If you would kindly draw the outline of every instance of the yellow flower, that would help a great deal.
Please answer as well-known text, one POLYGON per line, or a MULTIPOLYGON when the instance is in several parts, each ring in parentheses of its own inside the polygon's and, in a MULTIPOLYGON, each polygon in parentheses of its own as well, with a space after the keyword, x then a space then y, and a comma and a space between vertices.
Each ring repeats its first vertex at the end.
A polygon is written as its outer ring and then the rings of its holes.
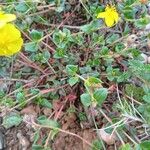
POLYGON ((23 44, 23 39, 21 38, 21 34, 19 30, 12 24, 7 24, 1 28, 0 29, 0 56, 9 56, 14 54, 20 51, 23 44))
POLYGON ((13 14, 6 14, 2 11, 1 10, 0 8, 0 28, 4 26, 5 24, 15 20, 16 18, 17 17, 13 14))
POLYGON ((119 19, 119 16, 114 5, 113 6, 111 5, 107 5, 105 9, 105 12, 102 12, 98 14, 97 18, 104 18, 105 20, 106 25, 109 27, 111 27, 117 23, 119 19))

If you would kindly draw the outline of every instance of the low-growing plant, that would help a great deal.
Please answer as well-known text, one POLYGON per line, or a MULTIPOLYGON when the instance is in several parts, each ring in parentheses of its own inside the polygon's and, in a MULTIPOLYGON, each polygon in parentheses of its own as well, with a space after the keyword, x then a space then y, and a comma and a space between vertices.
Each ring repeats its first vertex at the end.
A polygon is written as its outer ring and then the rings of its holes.
POLYGON ((100 149, 106 149, 109 144, 112 137, 116 136, 116 141, 113 143, 117 149, 124 150, 129 150, 133 149, 140 150, 146 150, 150 149, 149 133, 150 125, 150 55, 149 51, 150 47, 150 3, 145 0, 120 0, 106 1, 90 0, 69 1, 71 0, 25 1, 7 0, 0 5, 0 105, 1 111, 4 116, 2 125, 7 129, 19 125, 22 121, 35 128, 34 139, 32 149, 50 149, 51 145, 50 140, 55 141, 59 131, 79 138, 91 146, 93 150, 100 149), (62 116, 68 113, 75 113, 79 122, 92 122, 92 128, 96 129, 98 137, 91 143, 85 140, 77 134, 61 129, 62 116), (20 111, 32 104, 37 106, 40 110, 35 117, 26 120, 25 116, 20 115, 20 111), (44 127, 48 131, 40 142, 41 134, 44 127), (52 114, 50 116, 46 116, 45 108, 52 114), (10 113, 3 114, 4 109, 10 113), (122 143, 116 146, 118 140, 122 143), (104 137, 104 132, 108 138, 104 137), (99 131, 103 131, 102 135, 99 131))

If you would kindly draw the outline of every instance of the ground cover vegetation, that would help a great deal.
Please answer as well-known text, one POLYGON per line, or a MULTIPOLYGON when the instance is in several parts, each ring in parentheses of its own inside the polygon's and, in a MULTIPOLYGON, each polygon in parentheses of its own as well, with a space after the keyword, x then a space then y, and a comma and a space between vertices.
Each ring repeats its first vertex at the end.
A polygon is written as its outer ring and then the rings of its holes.
POLYGON ((0 113, 0 149, 45 150, 150 150, 150 2, 146 0, 44 0, 0 0, 0 113))

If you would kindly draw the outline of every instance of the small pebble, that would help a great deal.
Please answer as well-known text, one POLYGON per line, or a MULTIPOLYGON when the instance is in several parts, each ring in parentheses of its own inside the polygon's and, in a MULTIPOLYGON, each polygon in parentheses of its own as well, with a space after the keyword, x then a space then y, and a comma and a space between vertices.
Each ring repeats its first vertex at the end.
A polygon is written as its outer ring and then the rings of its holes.
POLYGON ((150 23, 146 25, 145 29, 146 31, 150 31, 150 23))
POLYGON ((146 54, 142 53, 141 56, 143 58, 142 62, 145 63, 147 63, 148 59, 148 56, 146 54))
POLYGON ((150 64, 150 55, 147 59, 147 63, 150 64))
POLYGON ((128 36, 126 40, 127 42, 127 46, 129 46, 136 47, 137 44, 139 44, 138 36, 134 34, 133 34, 129 36, 128 36))

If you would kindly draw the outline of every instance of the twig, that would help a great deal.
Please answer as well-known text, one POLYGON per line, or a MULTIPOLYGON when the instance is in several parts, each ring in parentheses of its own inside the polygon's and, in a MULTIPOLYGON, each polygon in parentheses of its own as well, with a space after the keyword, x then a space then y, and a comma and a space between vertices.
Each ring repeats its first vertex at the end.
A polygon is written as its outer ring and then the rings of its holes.
MULTIPOLYGON (((33 123, 34 125, 38 127, 47 128, 54 129, 52 130, 57 130, 63 133, 71 135, 78 138, 87 144, 91 147, 93 147, 93 145, 86 140, 80 136, 74 133, 67 131, 64 130, 56 127, 48 126, 44 125, 40 125, 34 122, 33 123)), ((95 148, 98 150, 96 147, 95 148)))
POLYGON ((38 12, 30 14, 27 16, 29 17, 42 14, 49 12, 51 10, 55 10, 57 8, 55 7, 50 7, 49 9, 38 12))
POLYGON ((129 139, 136 145, 138 144, 126 133, 127 132, 122 131, 125 136, 129 138, 127 139, 129 139))
MULTIPOLYGON (((42 90, 37 94, 31 97, 27 100, 25 101, 27 103, 34 99, 35 98, 41 95, 42 94, 47 94, 47 93, 55 91, 62 88, 66 86, 68 86, 68 84, 66 84, 57 88, 54 88, 42 90)), ((22 103, 21 103, 15 106, 8 111, 13 111, 15 109, 19 108, 21 106, 23 106, 21 105, 25 102, 22 103)))
MULTIPOLYGON (((77 6, 74 10, 73 12, 72 10, 72 13, 63 20, 57 28, 58 29, 65 23, 74 12, 76 10, 77 6)), ((53 31, 49 33, 40 39, 40 41, 42 41, 46 38, 50 36, 54 33, 55 30, 53 30, 53 31)))
POLYGON ((117 91, 117 93, 120 104, 123 109, 123 105, 120 97, 118 88, 118 84, 116 84, 117 89, 116 87, 117 91))
POLYGON ((82 5, 89 15, 92 17, 91 13, 90 12, 86 6, 83 2, 82 0, 79 0, 82 5))
POLYGON ((125 94, 121 91, 119 90, 120 95, 121 94, 130 100, 132 100, 136 103, 140 105, 142 105, 142 103, 141 103, 133 98, 132 98, 129 96, 125 94))
POLYGON ((6 81, 17 82, 15 81, 20 82, 28 83, 34 80, 27 80, 19 79, 7 78, 3 78, 1 79, 0 80, 1 81, 6 81))
MULTIPOLYGON (((108 121, 109 122, 112 124, 112 120, 104 113, 102 109, 99 109, 99 110, 102 114, 108 121)), ((120 140, 123 146, 124 144, 125 146, 125 143, 122 138, 116 130, 115 132, 120 140)))
MULTIPOLYGON (((63 27, 72 29, 76 29, 80 30, 81 28, 81 26, 75 26, 65 25, 60 26, 63 27)), ((43 25, 54 27, 59 27, 59 25, 57 24, 45 24, 43 25)))
MULTIPOLYGON (((48 145, 49 140, 51 135, 51 131, 50 131, 46 140, 44 147, 46 148, 48 145)), ((64 107, 64 105, 62 106, 61 107, 55 119, 56 122, 57 120, 59 116, 59 115, 64 107)), ((65 104, 68 100, 67 98, 65 101, 65 104)))
MULTIPOLYGON (((93 114, 94 113, 90 113, 92 114, 92 118, 97 131, 99 130, 94 117, 93 114)), ((102 144, 104 150, 106 150, 106 148, 99 134, 97 133, 98 136, 102 144)), ((92 112, 92 107, 90 107, 91 109, 92 112)))

